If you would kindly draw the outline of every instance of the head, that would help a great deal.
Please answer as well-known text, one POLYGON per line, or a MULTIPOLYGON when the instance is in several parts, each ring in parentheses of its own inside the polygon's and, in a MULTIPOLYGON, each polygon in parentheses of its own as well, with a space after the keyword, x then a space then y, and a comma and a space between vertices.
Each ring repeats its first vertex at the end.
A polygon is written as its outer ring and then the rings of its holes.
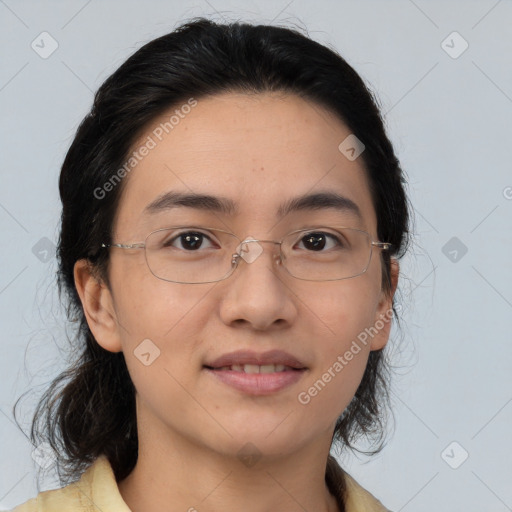
POLYGON ((249 441, 270 457, 295 450, 332 431, 332 439, 349 448, 361 434, 382 439, 388 380, 384 349, 388 341, 398 276, 398 259, 406 252, 409 215, 403 174, 386 133, 375 100, 357 73, 338 54, 290 29, 242 24, 221 25, 199 19, 145 45, 126 61, 98 90, 91 112, 83 120, 62 166, 59 189, 63 207, 58 253, 60 289, 69 302, 69 315, 80 320, 76 340, 80 353, 75 365, 57 379, 40 404, 32 429, 47 411, 47 436, 62 457, 63 474, 75 475, 101 453, 107 455, 119 481, 132 471, 138 457, 137 415, 141 415, 163 435, 169 428, 203 448, 234 455, 249 441), (389 250, 374 249, 366 271, 349 279, 325 281, 299 280, 285 271, 276 260, 277 244, 260 243, 264 251, 253 263, 242 262, 229 278, 213 283, 185 284, 158 279, 147 265, 143 250, 124 250, 111 244, 142 242, 152 230, 183 224, 215 227, 234 233, 237 237, 279 241, 292 231, 319 225, 343 225, 367 232, 371 240, 391 243, 389 250), (262 351, 277 349, 293 354, 308 368, 299 385, 273 395, 249 398, 214 380, 205 369, 212 360, 226 353, 244 349, 262 351), (215 199, 202 200, 203 208, 147 208, 168 193, 199 194, 223 199, 231 208, 218 208, 215 199), (365 150, 355 159, 348 158, 338 146, 351 135, 362 141, 365 150), (330 192, 347 198, 357 205, 358 212, 325 207, 330 192), (315 206, 278 215, 296 197, 316 194, 315 206), (159 353, 148 366, 142 363, 137 351, 144 339, 159 353), (335 364, 349 350, 354 354, 338 371, 335 364), (290 419, 275 428, 290 410, 290 419), (361 332, 372 332, 362 343, 361 332))

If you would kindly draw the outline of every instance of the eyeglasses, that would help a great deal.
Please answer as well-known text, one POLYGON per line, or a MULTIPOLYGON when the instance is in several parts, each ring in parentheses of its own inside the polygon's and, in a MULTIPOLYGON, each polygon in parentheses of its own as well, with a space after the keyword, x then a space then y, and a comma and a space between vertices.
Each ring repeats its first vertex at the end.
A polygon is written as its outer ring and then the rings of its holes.
POLYGON ((257 240, 249 237, 242 241, 234 234, 222 229, 191 226, 178 226, 155 230, 148 235, 144 242, 101 244, 102 248, 144 249, 147 265, 154 276, 165 281, 187 284, 211 283, 220 281, 229 277, 239 265, 241 258, 247 263, 253 263, 263 252, 262 243, 269 243, 279 246, 279 253, 274 252, 274 261, 295 278, 310 281, 331 281, 352 278, 364 273, 370 264, 373 248, 387 250, 393 245, 387 242, 373 241, 368 233, 359 229, 344 227, 319 227, 297 230, 286 235, 281 241, 267 240, 257 240))

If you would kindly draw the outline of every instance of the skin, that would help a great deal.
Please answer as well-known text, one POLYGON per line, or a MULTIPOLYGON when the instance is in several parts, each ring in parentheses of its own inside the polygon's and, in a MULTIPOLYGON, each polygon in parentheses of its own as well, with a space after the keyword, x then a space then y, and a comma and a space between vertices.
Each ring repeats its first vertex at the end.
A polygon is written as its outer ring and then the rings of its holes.
MULTIPOLYGON (((386 294, 381 288, 382 265, 379 250, 374 251, 368 270, 355 278, 328 282, 311 282, 295 279, 273 263, 270 244, 263 244, 264 253, 251 264, 243 262, 231 277, 218 283, 186 285, 166 282, 149 273, 142 250, 111 249, 110 288, 95 278, 85 260, 75 264, 75 280, 89 325, 98 343, 109 352, 123 351, 136 391, 139 455, 135 469, 119 486, 122 497, 133 511, 202 511, 339 510, 324 481, 325 467, 336 420, 352 399, 363 375, 370 351, 383 348, 389 339, 390 322, 305 406, 296 399, 326 372, 365 328, 371 327, 390 310, 398 278, 398 263, 392 259, 392 291, 386 294), (309 368, 297 384, 267 396, 250 396, 231 388, 202 370, 206 361, 239 349, 265 350, 283 349, 301 360, 309 368), (160 356, 147 367, 133 353, 142 340, 149 338, 160 350, 160 356), (249 441, 262 456, 251 468, 241 462, 236 455, 249 441)), ((353 200, 360 208, 364 220, 345 216, 351 226, 366 230, 377 241, 377 222, 361 157, 350 162, 337 148, 351 131, 327 110, 293 95, 270 93, 253 95, 226 93, 202 99, 127 176, 114 226, 114 242, 141 242, 151 230, 172 225, 185 218, 210 226, 213 219, 239 236, 280 240, 285 233, 319 222, 331 222, 340 214, 326 209, 291 214, 278 222, 275 210, 283 201, 302 194, 320 191, 335 191, 353 200), (239 213, 234 216, 181 208, 146 216, 142 210, 163 191, 201 192, 229 198, 239 203, 239 213)), ((159 123, 169 118, 168 112, 151 125, 134 146, 138 147, 159 123)))

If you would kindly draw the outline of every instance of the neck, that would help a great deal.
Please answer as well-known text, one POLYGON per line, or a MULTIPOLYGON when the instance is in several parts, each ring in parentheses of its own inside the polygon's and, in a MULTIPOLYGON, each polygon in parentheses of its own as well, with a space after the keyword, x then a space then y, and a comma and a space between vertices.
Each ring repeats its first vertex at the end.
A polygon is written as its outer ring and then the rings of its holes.
POLYGON ((319 512, 343 512, 332 493, 338 484, 333 479, 333 461, 329 461, 328 482, 325 477, 330 445, 331 433, 321 443, 300 448, 284 457, 270 457, 257 452, 255 447, 246 444, 247 457, 236 453, 229 455, 212 450, 175 433, 156 436, 153 428, 150 434, 139 427, 139 456, 134 470, 118 484, 122 497, 133 512, 187 511, 192 512, 226 512, 243 510, 247 512, 270 512, 278 509, 284 512, 302 512, 307 509, 319 512))

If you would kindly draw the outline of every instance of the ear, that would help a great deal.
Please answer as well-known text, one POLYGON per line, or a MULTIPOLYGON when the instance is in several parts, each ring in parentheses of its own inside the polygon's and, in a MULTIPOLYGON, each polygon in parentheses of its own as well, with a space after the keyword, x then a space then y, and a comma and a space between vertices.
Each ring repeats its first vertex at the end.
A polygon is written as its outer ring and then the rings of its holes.
POLYGON ((99 345, 110 352, 120 352, 122 348, 112 294, 106 284, 99 280, 95 274, 93 267, 88 260, 83 259, 76 262, 74 268, 74 277, 75 285, 81 301, 88 325, 94 337, 99 345))
POLYGON ((390 266, 391 289, 388 293, 382 292, 382 296, 377 309, 372 332, 374 333, 371 344, 371 350, 378 350, 383 348, 388 343, 391 328, 393 312, 392 310, 393 298, 397 287, 399 274, 399 264, 397 258, 391 258, 390 266))

